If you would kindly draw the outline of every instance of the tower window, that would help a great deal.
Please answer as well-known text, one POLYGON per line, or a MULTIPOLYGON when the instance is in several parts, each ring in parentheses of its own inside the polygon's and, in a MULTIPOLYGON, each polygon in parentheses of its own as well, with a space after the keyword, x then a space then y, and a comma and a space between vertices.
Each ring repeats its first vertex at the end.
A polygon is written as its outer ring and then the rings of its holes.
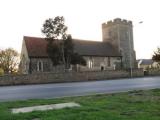
POLYGON ((112 36, 112 32, 110 30, 108 33, 109 37, 111 37, 112 36))

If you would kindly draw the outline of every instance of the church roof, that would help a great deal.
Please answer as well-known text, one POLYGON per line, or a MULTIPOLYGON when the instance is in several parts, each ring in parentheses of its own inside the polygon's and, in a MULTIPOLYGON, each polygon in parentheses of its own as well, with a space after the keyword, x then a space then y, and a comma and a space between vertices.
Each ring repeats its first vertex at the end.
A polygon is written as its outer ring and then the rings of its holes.
MULTIPOLYGON (((111 44, 104 42, 92 41, 88 41, 76 39, 73 39, 74 47, 75 52, 79 53, 80 55, 87 56, 98 56, 103 57, 107 56, 114 57, 121 56, 121 55, 111 44)), ((33 37, 24 36, 24 39, 28 53, 29 57, 48 57, 48 55, 46 49, 47 45, 47 41, 43 38, 33 37)))

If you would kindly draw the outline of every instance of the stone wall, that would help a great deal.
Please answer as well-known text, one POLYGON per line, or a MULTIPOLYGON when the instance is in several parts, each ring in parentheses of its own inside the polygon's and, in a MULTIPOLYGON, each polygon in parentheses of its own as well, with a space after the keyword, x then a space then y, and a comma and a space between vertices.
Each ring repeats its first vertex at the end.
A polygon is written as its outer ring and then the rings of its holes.
POLYGON ((28 74, 29 68, 30 59, 29 58, 28 53, 25 42, 23 39, 21 52, 20 60, 21 58, 20 62, 19 69, 21 72, 21 73, 28 74))
MULTIPOLYGON (((1 76, 0 79, 0 84, 1 86, 6 85, 13 85, 30 84, 34 84, 51 83, 69 82, 83 81, 98 80, 112 79, 121 78, 125 78, 130 77, 130 72, 128 71, 124 71, 120 70, 122 71, 95 71, 75 72, 57 73, 39 73, 24 75, 19 75, 5 76, 1 76)), ((139 77, 144 76, 143 71, 141 70, 133 70, 133 76, 135 77, 139 77)))
POLYGON ((151 76, 159 76, 160 74, 160 70, 158 69, 151 69, 147 71, 146 70, 146 75, 151 76))
POLYGON ((133 77, 144 77, 144 73, 143 69, 133 69, 132 73, 133 75, 133 77))
POLYGON ((42 68, 42 70, 40 71, 47 72, 52 71, 52 63, 50 59, 46 58, 30 58, 30 73, 35 73, 39 72, 37 69, 38 66, 38 62, 42 62, 43 63, 42 68))
POLYGON ((119 68, 120 70, 121 65, 120 67, 121 63, 121 57, 105 57, 91 56, 93 57, 89 56, 85 56, 84 59, 86 60, 87 64, 86 66, 80 66, 79 70, 82 71, 100 71, 102 66, 103 66, 104 70, 112 70, 117 69, 119 68), (92 61, 92 68, 89 64, 89 61, 92 61))
MULTIPOLYGON (((84 58, 86 61, 87 65, 85 66, 81 66, 79 65, 76 69, 76 66, 71 66, 74 68, 72 69, 77 71, 78 68, 78 71, 96 71, 101 70, 102 65, 104 68, 104 70, 108 70, 121 69, 121 57, 103 57, 91 56, 93 57, 89 56, 84 56, 84 58), (92 67, 89 67, 89 61, 92 61, 92 67), (110 65, 108 65, 109 62, 107 61, 110 61, 110 65)), ((24 66, 23 67, 22 69, 21 67, 21 73, 26 74, 30 73, 33 74, 41 72, 52 72, 56 71, 60 72, 64 71, 64 67, 63 65, 59 65, 55 67, 52 66, 52 62, 51 59, 47 58, 30 58, 30 63, 24 65, 28 65, 26 66, 28 67, 24 66), (42 68, 41 70, 37 68, 39 68, 39 62, 43 63, 42 64, 41 68, 42 68), (26 70, 25 68, 27 68, 27 72, 22 72, 25 70, 22 71, 23 68, 26 70)))

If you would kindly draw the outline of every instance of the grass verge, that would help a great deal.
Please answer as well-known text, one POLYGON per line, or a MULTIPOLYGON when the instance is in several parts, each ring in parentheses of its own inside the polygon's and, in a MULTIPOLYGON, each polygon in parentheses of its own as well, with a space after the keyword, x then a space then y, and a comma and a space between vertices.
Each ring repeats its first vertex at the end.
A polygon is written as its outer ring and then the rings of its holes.
POLYGON ((154 89, 152 90, 145 90, 131 91, 123 93, 105 94, 101 95, 97 95, 77 97, 64 98, 52 99, 30 100, 24 101, 6 102, 0 103, 0 120, 160 120, 160 89, 154 89), (52 104, 59 103, 63 103, 65 102, 74 102, 78 103, 82 106, 81 107, 75 108, 67 108, 59 110, 37 111, 36 111, 29 113, 12 114, 11 111, 12 108, 16 108, 29 106, 42 105, 52 104))

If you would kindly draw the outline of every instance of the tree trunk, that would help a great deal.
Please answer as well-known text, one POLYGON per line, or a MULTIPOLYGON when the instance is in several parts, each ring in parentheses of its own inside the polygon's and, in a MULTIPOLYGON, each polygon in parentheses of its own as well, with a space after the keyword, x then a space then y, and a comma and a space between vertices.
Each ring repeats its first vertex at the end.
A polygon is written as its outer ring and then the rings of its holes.
POLYGON ((62 51, 62 59, 64 66, 64 70, 65 72, 66 64, 64 52, 64 42, 63 40, 61 49, 62 51))

